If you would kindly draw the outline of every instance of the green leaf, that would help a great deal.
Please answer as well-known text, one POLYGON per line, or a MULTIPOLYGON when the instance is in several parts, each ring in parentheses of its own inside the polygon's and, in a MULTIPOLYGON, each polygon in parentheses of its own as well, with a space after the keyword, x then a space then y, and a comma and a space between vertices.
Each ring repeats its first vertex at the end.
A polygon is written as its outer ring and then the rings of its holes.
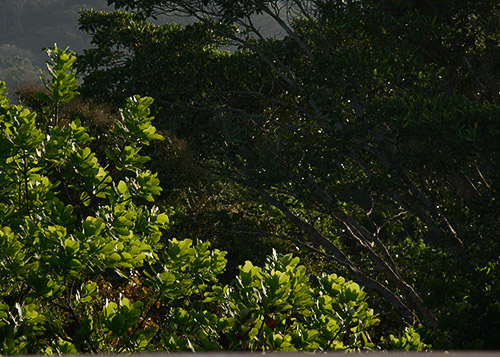
POLYGON ((68 254, 70 255, 74 255, 78 251, 80 247, 80 243, 79 242, 72 239, 73 238, 68 238, 64 241, 64 245, 68 254))
POLYGON ((34 95, 35 97, 44 101, 48 103, 53 103, 54 101, 52 97, 47 94, 43 92, 36 92, 34 95))

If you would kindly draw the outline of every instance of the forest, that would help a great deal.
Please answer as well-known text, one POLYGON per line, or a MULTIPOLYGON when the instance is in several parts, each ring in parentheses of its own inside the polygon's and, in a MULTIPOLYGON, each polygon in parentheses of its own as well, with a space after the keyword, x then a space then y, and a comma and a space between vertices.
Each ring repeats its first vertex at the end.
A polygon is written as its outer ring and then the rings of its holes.
MULTIPOLYGON (((41 81, 12 88, 0 81, 0 241, 0 354, 51 354, 204 351, 347 351, 500 349, 500 205, 499 201, 500 85, 500 3, 496 0, 159 0, 107 0, 107 12, 89 6, 76 13, 81 38, 90 38, 90 44, 81 48, 47 45, 41 81)), ((4 42, 0 52, 15 75, 16 65, 33 74, 38 69, 27 48, 4 42)), ((27 28, 1 12, 3 28, 27 28)), ((59 0, 38 1, 48 8, 59 0)), ((54 12, 55 20, 65 21, 65 15, 54 12)))

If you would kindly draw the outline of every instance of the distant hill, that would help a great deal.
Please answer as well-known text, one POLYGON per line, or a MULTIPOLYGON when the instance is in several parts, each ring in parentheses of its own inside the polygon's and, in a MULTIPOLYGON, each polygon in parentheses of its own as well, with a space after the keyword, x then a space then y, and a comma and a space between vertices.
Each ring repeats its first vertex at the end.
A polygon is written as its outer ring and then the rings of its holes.
POLYGON ((55 42, 60 47, 64 48, 68 46, 73 50, 78 53, 90 45, 90 37, 78 30, 78 13, 80 9, 93 8, 100 11, 113 9, 106 5, 106 0, 0 0, 0 80, 7 82, 8 88, 12 88, 24 82, 32 82, 38 79, 38 68, 43 68, 46 57, 41 48, 52 46, 55 42))

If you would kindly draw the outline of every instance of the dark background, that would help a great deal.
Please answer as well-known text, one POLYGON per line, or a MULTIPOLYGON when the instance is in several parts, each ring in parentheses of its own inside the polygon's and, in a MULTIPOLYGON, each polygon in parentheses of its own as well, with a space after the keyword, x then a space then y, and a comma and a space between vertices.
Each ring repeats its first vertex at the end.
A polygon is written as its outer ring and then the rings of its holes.
POLYGON ((41 48, 52 46, 56 43, 61 48, 69 47, 74 51, 78 53, 90 45, 90 37, 78 29, 78 14, 80 9, 93 8, 100 11, 113 9, 106 5, 106 0, 1 0, 0 5, 0 80, 5 81, 10 92, 22 83, 38 81, 38 68, 43 68, 46 55, 41 48))

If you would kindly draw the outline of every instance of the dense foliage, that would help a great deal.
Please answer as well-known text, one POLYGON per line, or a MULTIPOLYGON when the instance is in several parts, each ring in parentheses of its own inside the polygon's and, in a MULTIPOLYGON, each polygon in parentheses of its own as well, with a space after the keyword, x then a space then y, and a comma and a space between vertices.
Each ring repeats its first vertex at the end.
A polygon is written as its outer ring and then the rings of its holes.
MULTIPOLYGON (((316 255, 302 260, 312 269, 341 272, 376 294, 385 311, 382 323, 392 329, 403 321, 426 326, 426 337, 440 348, 498 348, 500 315, 498 275, 499 241, 498 171, 499 113, 500 4, 494 0, 446 2, 374 0, 346 1, 266 1, 114 0, 108 2, 127 12, 100 13, 89 11, 82 14, 80 27, 91 34, 93 46, 78 61, 77 67, 84 78, 82 94, 111 103, 119 103, 134 92, 155 97, 160 127, 168 130, 169 144, 182 143, 201 172, 202 178, 165 187, 182 192, 192 213, 193 200, 204 209, 203 227, 222 227, 245 234, 239 243, 214 235, 210 238, 231 251, 233 244, 250 244, 252 235, 316 255), (189 15, 200 21, 189 26, 151 25, 150 16, 173 13, 189 15), (254 22, 255 16, 265 16, 282 28, 282 37, 266 38, 254 22), (200 188, 200 180, 213 184, 214 189, 200 188)), ((157 163, 169 161, 158 156, 157 163)), ((189 230, 188 224, 177 231, 189 230)))
POLYGON ((74 119, 63 109, 78 93, 78 86, 71 66, 75 58, 72 52, 54 47, 47 50, 49 75, 42 79, 46 90, 35 93, 41 107, 39 115, 19 105, 11 105, 2 95, 6 85, 0 81, 0 208, 3 213, 0 221, 0 354, 37 353, 109 353, 155 351, 240 350, 258 351, 277 350, 372 350, 386 347, 420 350, 427 347, 411 327, 399 337, 386 334, 385 341, 375 329, 381 320, 366 302, 366 294, 359 285, 334 274, 311 275, 295 256, 273 252, 262 269, 248 261, 238 268, 238 275, 230 285, 217 280, 226 267, 225 252, 210 248, 210 242, 192 244, 191 240, 168 239, 161 234, 169 227, 169 217, 154 204, 161 190, 157 176, 143 166, 150 158, 141 154, 144 147, 163 138, 151 124, 150 107, 153 101, 150 97, 133 96, 128 99, 113 124, 97 133, 106 144, 105 157, 99 156, 93 151, 86 123, 74 119))

